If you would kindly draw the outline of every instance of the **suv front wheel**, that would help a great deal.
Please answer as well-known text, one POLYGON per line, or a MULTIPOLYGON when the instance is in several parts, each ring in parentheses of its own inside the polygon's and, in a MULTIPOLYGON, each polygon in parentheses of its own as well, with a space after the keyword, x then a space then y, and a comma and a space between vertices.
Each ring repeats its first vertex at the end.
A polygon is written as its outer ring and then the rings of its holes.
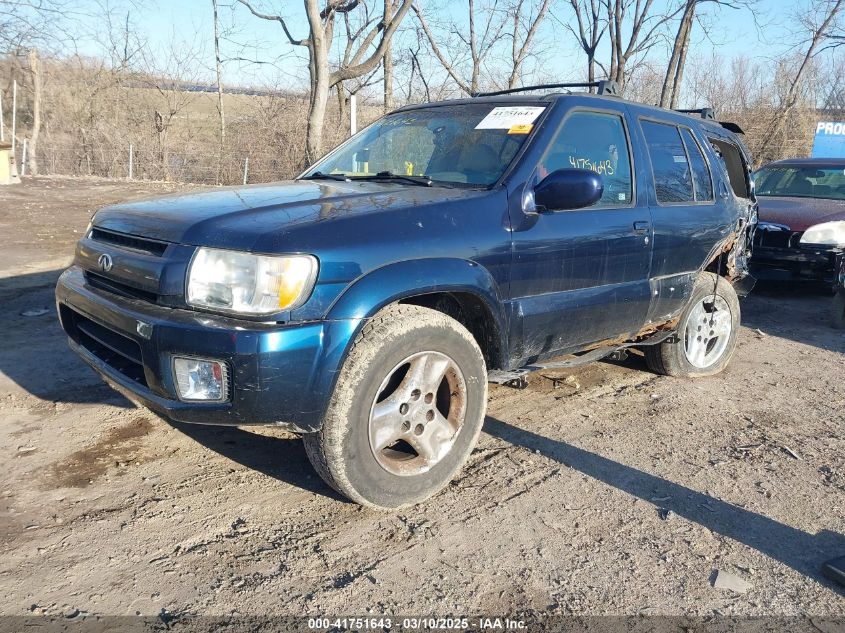
POLYGON ((337 491, 358 503, 380 509, 391 509, 413 504, 430 497, 451 481, 474 447, 483 423, 487 397, 486 369, 482 353, 473 337, 463 325, 442 313, 424 307, 394 304, 386 307, 368 322, 356 339, 342 368, 321 431, 304 436, 307 456, 321 477, 337 491))
POLYGON ((738 298, 731 284, 723 278, 712 273, 706 272, 700 274, 693 288, 690 301, 681 316, 675 338, 643 348, 648 366, 654 372, 665 375, 684 377, 695 377, 712 375, 721 372, 728 364, 735 350, 740 323, 740 308, 738 298))

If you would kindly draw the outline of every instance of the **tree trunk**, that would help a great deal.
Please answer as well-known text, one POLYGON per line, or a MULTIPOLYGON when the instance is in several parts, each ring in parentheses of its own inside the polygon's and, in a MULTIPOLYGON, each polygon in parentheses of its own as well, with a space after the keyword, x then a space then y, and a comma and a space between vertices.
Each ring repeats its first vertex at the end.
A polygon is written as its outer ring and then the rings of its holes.
POLYGON ((690 29, 695 10, 696 0, 688 0, 685 9, 679 25, 671 55, 662 86, 659 105, 662 107, 668 107, 674 96, 674 92, 677 81, 677 76, 680 64, 681 53, 685 43, 688 45, 690 29))
POLYGON ((693 23, 691 19, 688 25, 678 60, 669 107, 672 109, 677 109, 679 102, 683 78, 686 59, 689 47, 693 23))
POLYGON ((225 150, 225 139, 226 133, 222 79, 222 61, 220 56, 219 39, 218 0, 212 0, 213 7, 214 29, 214 44, 216 63, 216 72, 218 101, 217 106, 219 117, 219 140, 217 172, 217 184, 221 184, 223 165, 225 150))
MULTIPOLYGON (((392 41, 384 52, 383 65, 384 103, 384 107, 385 113, 393 110, 395 106, 393 85, 394 79, 394 75, 392 51, 392 41)), ((384 5, 384 23, 388 24, 392 18, 394 9, 394 0, 385 0, 384 5)))
POLYGON ((346 94, 346 92, 342 81, 335 86, 338 102, 338 107, 340 126, 345 130, 351 132, 349 114, 346 106, 349 104, 349 99, 346 94))
POLYGON ((33 117, 31 133, 28 145, 28 162, 30 174, 34 176, 38 174, 37 150, 41 124, 41 116, 42 94, 43 82, 42 69, 37 49, 32 48, 29 52, 29 63, 33 81, 33 117))
POLYGON ((310 32, 309 43, 312 75, 311 80, 311 96, 307 121, 306 138, 306 154, 305 159, 306 167, 317 161, 322 154, 323 127, 329 94, 331 71, 329 65, 326 36, 319 10, 316 0, 306 0, 306 12, 309 20, 310 32))

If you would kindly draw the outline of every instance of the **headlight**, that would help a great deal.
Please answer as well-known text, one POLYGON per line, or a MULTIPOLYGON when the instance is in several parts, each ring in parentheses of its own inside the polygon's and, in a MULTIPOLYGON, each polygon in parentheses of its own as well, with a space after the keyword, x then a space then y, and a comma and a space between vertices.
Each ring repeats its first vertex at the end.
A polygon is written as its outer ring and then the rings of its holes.
POLYGON ((845 221, 832 221, 811 226, 803 234, 799 242, 804 245, 827 245, 840 246, 845 245, 845 221))
POLYGON ((308 255, 274 256, 205 248, 200 248, 195 255, 188 271, 187 300, 188 305, 220 311, 248 315, 267 315, 298 307, 308 298, 315 282, 318 266, 316 258, 308 255))

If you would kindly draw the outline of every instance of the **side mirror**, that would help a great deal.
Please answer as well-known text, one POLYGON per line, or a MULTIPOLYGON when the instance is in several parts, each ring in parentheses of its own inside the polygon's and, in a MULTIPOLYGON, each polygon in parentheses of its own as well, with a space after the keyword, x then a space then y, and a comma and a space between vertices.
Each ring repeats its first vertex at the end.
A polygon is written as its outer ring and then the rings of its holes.
POLYGON ((582 169, 561 169, 551 173, 542 180, 534 189, 534 197, 536 205, 541 206, 550 211, 576 209, 591 206, 601 199, 604 189, 603 181, 600 175, 590 170, 582 169))

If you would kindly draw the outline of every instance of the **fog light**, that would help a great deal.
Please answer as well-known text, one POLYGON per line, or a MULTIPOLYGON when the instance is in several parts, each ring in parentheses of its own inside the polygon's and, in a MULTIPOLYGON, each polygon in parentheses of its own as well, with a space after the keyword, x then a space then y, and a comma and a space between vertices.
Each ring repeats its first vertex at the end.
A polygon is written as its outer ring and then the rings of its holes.
POLYGON ((182 357, 174 357, 173 364, 175 379, 180 399, 188 401, 224 401, 228 399, 228 372, 227 365, 222 362, 182 357))

